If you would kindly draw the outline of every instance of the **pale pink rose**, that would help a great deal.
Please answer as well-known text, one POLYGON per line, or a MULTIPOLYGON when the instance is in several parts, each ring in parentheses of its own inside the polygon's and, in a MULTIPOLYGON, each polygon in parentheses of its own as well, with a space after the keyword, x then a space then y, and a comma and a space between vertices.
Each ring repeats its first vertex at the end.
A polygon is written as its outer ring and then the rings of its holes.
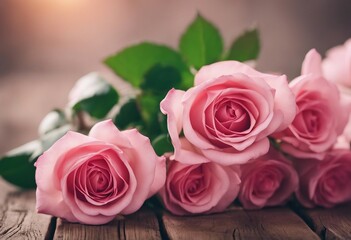
POLYGON ((37 188, 36 195, 37 201, 36 205, 38 212, 52 215, 63 218, 71 222, 77 222, 89 224, 104 224, 114 219, 117 214, 129 214, 138 210, 147 198, 154 194, 163 186, 165 179, 165 159, 157 156, 154 151, 148 138, 142 135, 136 130, 119 131, 110 120, 96 124, 91 130, 88 136, 73 132, 69 132, 59 140, 36 161, 36 178, 37 188))
POLYGON ((323 161, 320 161, 312 159, 296 160, 296 165, 299 176, 300 182, 298 191, 296 192, 296 196, 299 202, 305 207, 311 208, 317 206, 329 208, 341 203, 351 201, 351 150, 333 150, 328 153, 323 161))
POLYGON ((186 163, 191 163, 191 159, 182 156, 182 148, 179 139, 179 134, 183 131, 185 137, 210 161, 225 165, 238 164, 243 163, 267 153, 269 146, 269 141, 267 136, 277 131, 283 131, 294 119, 296 110, 295 99, 288 85, 286 77, 261 73, 242 63, 234 61, 225 61, 202 67, 195 77, 195 86, 185 92, 172 89, 161 103, 161 111, 167 115, 168 128, 175 150, 173 158, 186 163))
MULTIPOLYGON (((332 82, 336 83, 342 95, 343 100, 348 104, 351 105, 351 38, 345 42, 345 44, 334 47, 327 51, 326 57, 322 63, 323 72, 326 79, 332 82)), ((338 139, 336 145, 333 147, 340 148, 345 148, 349 149, 351 140, 351 118, 349 118, 349 121, 342 135, 338 139)))
MULTIPOLYGON (((337 138, 337 142, 333 145, 333 149, 350 149, 350 139, 349 139, 343 134, 341 135, 337 138)), ((347 128, 350 128, 351 126, 351 124, 348 124, 347 128)), ((348 122, 351 123, 351 121, 348 122)))
POLYGON ((329 80, 337 84, 346 88, 351 88, 351 38, 345 42, 345 44, 334 47, 327 51, 326 57, 323 61, 323 72, 325 77, 329 80))
POLYGON ((245 209, 257 209, 269 206, 276 206, 285 204, 296 190, 298 186, 298 176, 291 162, 287 160, 284 156, 272 147, 266 155, 259 157, 259 158, 241 166, 242 175, 241 178, 242 182, 239 195, 239 199, 245 209))
POLYGON ((335 148, 350 149, 351 141, 351 89, 349 90, 350 92, 343 91, 346 90, 339 87, 340 92, 341 94, 341 98, 344 106, 344 111, 349 113, 349 117, 345 128, 344 129, 343 133, 337 138, 337 142, 335 143, 333 147, 335 148))
POLYGON ((196 154, 195 164, 185 164, 178 161, 178 159, 168 162, 167 169, 167 178, 164 187, 160 190, 159 195, 166 209, 177 215, 183 215, 220 212, 229 206, 235 199, 239 191, 240 184, 239 171, 238 167, 232 166, 223 166, 209 161, 204 157, 198 154, 188 141, 182 138, 182 144, 188 151, 182 156, 191 159, 196 154), (192 152, 192 155, 188 155, 187 152, 192 152))
POLYGON ((316 158, 320 160, 324 158, 325 154, 335 143, 337 138, 343 131, 348 119, 348 109, 341 100, 337 87, 332 83, 328 81, 322 76, 321 65, 321 56, 313 49, 307 53, 302 66, 302 75, 291 82, 290 86, 296 97, 296 103, 298 108, 296 116, 291 125, 284 132, 274 135, 281 140, 281 149, 285 152, 290 154, 298 158, 316 158))
MULTIPOLYGON (((333 147, 337 149, 350 149, 351 147, 351 113, 350 113, 348 121, 345 128, 344 129, 343 133, 337 138, 337 142, 335 143, 333 147)), ((348 106, 351 106, 351 102, 350 105, 348 106)), ((345 111, 347 111, 346 109, 345 111)))

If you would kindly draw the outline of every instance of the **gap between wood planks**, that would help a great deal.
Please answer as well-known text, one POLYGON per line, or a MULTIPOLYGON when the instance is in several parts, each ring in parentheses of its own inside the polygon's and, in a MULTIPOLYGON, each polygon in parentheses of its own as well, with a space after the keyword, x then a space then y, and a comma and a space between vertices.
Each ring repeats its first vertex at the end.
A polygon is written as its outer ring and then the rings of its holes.
POLYGON ((295 203, 290 204, 291 208, 302 218, 311 229, 319 235, 321 239, 351 239, 351 202, 349 202, 333 208, 329 209, 319 208, 309 209, 305 209, 295 203))

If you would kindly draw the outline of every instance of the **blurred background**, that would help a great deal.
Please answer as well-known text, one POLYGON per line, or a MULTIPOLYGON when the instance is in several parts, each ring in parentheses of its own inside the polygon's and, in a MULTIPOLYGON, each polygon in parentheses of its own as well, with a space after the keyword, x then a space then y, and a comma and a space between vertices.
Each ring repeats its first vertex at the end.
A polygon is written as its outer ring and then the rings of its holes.
POLYGON ((104 58, 131 44, 143 41, 152 41, 177 48, 179 37, 198 12, 217 26, 225 39, 225 44, 228 48, 233 38, 249 27, 257 25, 261 32, 262 48, 257 67, 263 71, 286 73, 290 79, 299 74, 301 63, 306 52, 315 47, 322 55, 330 47, 341 44, 351 36, 351 0, 312 0, 308 1, 256 0, 50 0, 0 0, 0 155, 17 146, 36 138, 38 125, 47 112, 56 107, 65 107, 69 91, 79 77, 91 71, 101 71, 109 76, 113 75, 100 63, 104 58))

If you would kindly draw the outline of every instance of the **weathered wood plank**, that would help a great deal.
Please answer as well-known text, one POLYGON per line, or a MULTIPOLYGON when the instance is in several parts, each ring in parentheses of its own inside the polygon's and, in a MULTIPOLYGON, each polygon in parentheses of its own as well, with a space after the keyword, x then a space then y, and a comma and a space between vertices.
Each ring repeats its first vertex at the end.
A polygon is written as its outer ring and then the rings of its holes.
POLYGON ((12 191, 15 191, 15 187, 12 186, 8 184, 0 177, 0 225, 1 227, 2 219, 4 216, 4 212, 5 214, 6 208, 5 203, 7 195, 12 191))
POLYGON ((2 217, 0 221, 0 239, 42 239, 49 238, 52 230, 50 225, 51 221, 51 217, 46 215, 40 215, 36 213, 35 206, 35 191, 17 191, 8 193, 2 206, 2 217))
POLYGON ((330 239, 351 239, 351 203, 347 204, 330 209, 323 209, 319 208, 313 209, 300 209, 299 213, 317 234, 323 239, 329 240, 330 239))
POLYGON ((120 222, 120 232, 123 232, 124 239, 161 239, 159 223, 155 214, 151 209, 145 207, 140 210, 136 213, 130 216, 127 216, 124 221, 120 222), (123 231, 121 230, 121 226, 123 226, 123 231))
POLYGON ((119 239, 123 240, 134 239, 161 239, 158 221, 155 214, 151 210, 146 208, 143 208, 137 212, 122 219, 117 219, 105 225, 99 226, 92 226, 80 224, 76 224, 65 222, 60 219, 57 221, 57 225, 54 240, 79 239, 119 239))
POLYGON ((223 213, 203 216, 183 217, 173 216, 168 213, 164 213, 163 218, 164 229, 170 239, 252 239, 319 239, 317 235, 304 223, 304 221, 288 208, 272 208, 268 209, 255 211, 245 211, 241 209, 233 209, 223 213))
POLYGON ((15 191, 16 189, 15 187, 7 183, 0 177, 0 205, 2 205, 4 203, 8 193, 12 191, 15 191))

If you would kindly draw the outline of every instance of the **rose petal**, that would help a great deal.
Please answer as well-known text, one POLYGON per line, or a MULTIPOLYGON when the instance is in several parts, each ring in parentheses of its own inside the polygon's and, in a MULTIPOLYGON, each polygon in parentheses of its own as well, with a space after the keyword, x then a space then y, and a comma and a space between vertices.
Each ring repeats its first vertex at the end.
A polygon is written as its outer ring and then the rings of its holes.
POLYGON ((340 45, 332 48, 327 51, 326 57, 323 61, 322 65, 323 71, 324 76, 330 81, 335 83, 342 87, 347 88, 351 88, 351 80, 350 82, 351 76, 351 39, 348 39, 344 45, 340 45))
POLYGON ((202 154, 212 160, 222 165, 232 165, 234 161, 237 164, 241 164, 245 163, 250 160, 258 157, 267 153, 269 149, 269 142, 268 138, 266 138, 259 141, 255 141, 252 145, 246 148, 245 150, 241 151, 233 152, 235 153, 234 155, 231 149, 227 149, 227 151, 223 150, 223 149, 219 151, 217 150, 205 149, 201 149, 202 154))
POLYGON ((322 71, 321 62, 322 62, 320 54, 314 49, 311 49, 306 55, 304 60, 302 64, 302 68, 301 73, 302 75, 309 74, 313 74, 322 75, 322 71))
POLYGON ((265 80, 272 88, 276 90, 274 97, 274 116, 277 116, 270 125, 270 129, 266 131, 271 133, 270 134, 274 132, 278 132, 283 130, 287 128, 291 123, 294 119, 296 114, 296 106, 295 97, 288 84, 287 78, 285 75, 279 76, 273 76, 271 77, 266 77, 265 80))
POLYGON ((126 137, 122 134, 120 134, 120 132, 116 126, 114 124, 111 119, 103 121, 102 121, 98 123, 93 126, 89 133, 89 136, 115 145, 119 147, 120 148, 131 148, 131 144, 126 137))
POLYGON ((351 182, 350 151, 348 150, 332 150, 326 154, 326 157, 321 161, 312 159, 298 160, 296 162, 300 180, 300 186, 296 193, 296 197, 303 206, 311 208, 315 206, 332 207, 340 203, 346 202, 351 200, 351 191, 349 191, 349 183, 351 182), (331 187, 328 187, 327 183, 329 176, 335 176, 334 181, 331 187))
POLYGON ((186 164, 198 164, 208 162, 210 162, 210 160, 204 157, 197 152, 200 151, 196 149, 187 139, 183 137, 183 138, 180 139, 181 144, 181 148, 178 152, 178 155, 171 156, 170 159, 171 160, 175 160, 175 159, 180 162, 186 164))
POLYGON ((258 209, 267 206, 275 206, 284 204, 292 194, 298 188, 298 177, 296 172, 292 165, 285 157, 272 147, 271 147, 268 153, 260 157, 241 166, 242 172, 242 186, 240 190, 239 197, 240 201, 246 209, 258 209))
POLYGON ((230 183, 226 193, 225 193, 219 201, 213 209, 212 207, 211 213, 220 212, 226 209, 233 201, 238 195, 240 188, 240 182, 241 184, 240 175, 240 170, 238 167, 234 166, 229 166, 223 168, 230 180, 230 183))
POLYGON ((160 106, 160 108, 162 113, 167 115, 167 123, 168 131, 170 135, 174 149, 174 154, 177 155, 181 147, 181 144, 179 139, 179 135, 182 129, 183 107, 182 103, 181 103, 184 92, 179 90, 171 89, 167 94, 165 98, 161 101, 160 106))
POLYGON ((168 174, 166 184, 159 193, 166 208, 173 213, 179 215, 187 215, 193 213, 210 213, 224 210, 235 198, 239 190, 239 185, 240 181, 239 176, 239 169, 233 166, 227 167, 223 167, 217 164, 211 162, 207 163, 191 165, 186 164, 176 161, 171 161, 169 164, 168 174), (188 192, 189 189, 195 192, 188 192), (195 183, 200 185, 194 185, 195 183))
MULTIPOLYGON (((79 209, 77 211, 75 208, 75 214, 100 215, 98 214, 109 216, 118 214, 126 208, 130 203, 133 197, 136 190, 137 181, 134 174, 132 169, 129 165, 128 161, 124 155, 124 153, 119 152, 109 149, 104 152, 109 155, 110 161, 109 160, 110 173, 114 176, 114 180, 121 177, 128 180, 128 185, 126 189, 122 189, 124 193, 118 197, 116 196, 111 196, 105 199, 103 204, 98 204, 95 202, 88 199, 85 201, 81 201, 75 198, 70 200, 70 205, 77 205, 79 209), (116 176, 117 173, 120 176, 116 176)), ((68 198, 69 198, 67 190, 62 193, 68 198)), ((120 191, 121 189, 117 189, 114 191, 120 191)), ((66 179, 70 176, 67 175, 65 179, 66 179)), ((118 186, 114 186, 115 189, 118 186)))
POLYGON ((41 213, 45 213, 61 217, 73 222, 77 220, 68 210, 69 208, 65 203, 61 193, 60 185, 60 181, 57 177, 57 175, 53 174, 55 168, 57 163, 57 159, 61 158, 61 155, 70 149, 75 148, 82 144, 88 143, 94 139, 92 139, 81 134, 76 133, 72 132, 68 132, 60 139, 55 142, 52 147, 43 153, 38 159, 35 164, 36 168, 36 173, 35 177, 37 185, 37 191, 36 189, 37 198, 36 205, 37 211, 41 213))
POLYGON ((129 204, 121 213, 126 214, 132 213, 139 209, 150 194, 158 190, 158 188, 164 184, 165 180, 165 170, 160 170, 164 165, 163 160, 158 157, 153 149, 149 139, 139 133, 136 129, 123 131, 123 133, 129 141, 133 148, 133 152, 128 149, 123 149, 128 156, 129 163, 135 175, 137 183, 143 183, 141 184, 137 184, 135 193, 129 204), (158 184, 154 185, 155 177, 155 173, 160 173, 163 175, 156 176, 158 184))
POLYGON ((199 70, 195 76, 194 83, 195 86, 199 85, 204 82, 215 79, 222 76, 228 76, 233 75, 239 73, 241 73, 252 76, 258 76, 262 75, 262 74, 246 64, 240 63, 242 62, 232 61, 222 61, 224 62, 219 62, 204 66, 199 70))

